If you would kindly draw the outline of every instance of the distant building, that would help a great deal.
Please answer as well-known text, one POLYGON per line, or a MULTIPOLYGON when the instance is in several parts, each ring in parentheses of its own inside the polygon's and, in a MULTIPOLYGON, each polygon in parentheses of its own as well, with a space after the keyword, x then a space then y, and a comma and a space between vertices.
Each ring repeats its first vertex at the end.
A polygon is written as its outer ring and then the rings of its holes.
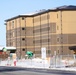
POLYGON ((16 50, 16 48, 14 47, 2 47, 1 45, 0 50, 0 59, 6 59, 11 56, 10 55, 11 53, 11 55, 15 54, 16 50))
POLYGON ((18 57, 24 57, 27 50, 28 51, 33 51, 35 53, 36 57, 41 57, 41 48, 46 48, 47 57, 51 55, 54 55, 56 53, 58 55, 66 55, 68 54, 73 55, 73 51, 71 50, 69 50, 69 46, 71 46, 76 45, 76 39, 75 41, 76 37, 76 6, 69 5, 71 6, 63 6, 55 8, 56 9, 41 10, 38 12, 32 14, 20 15, 11 18, 6 20, 6 45, 8 46, 12 46, 16 47, 17 51, 16 52, 18 57))

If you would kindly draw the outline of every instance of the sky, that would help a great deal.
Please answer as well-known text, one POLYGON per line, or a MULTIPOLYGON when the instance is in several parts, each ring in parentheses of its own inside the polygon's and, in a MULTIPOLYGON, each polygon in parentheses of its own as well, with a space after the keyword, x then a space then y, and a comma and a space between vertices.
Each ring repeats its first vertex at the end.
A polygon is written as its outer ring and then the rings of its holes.
POLYGON ((6 19, 8 19, 21 14, 25 14, 32 13, 39 10, 44 9, 51 9, 59 6, 68 5, 76 5, 76 0, 1 0, 0 3, 0 46, 6 46, 6 25, 4 25, 6 19))

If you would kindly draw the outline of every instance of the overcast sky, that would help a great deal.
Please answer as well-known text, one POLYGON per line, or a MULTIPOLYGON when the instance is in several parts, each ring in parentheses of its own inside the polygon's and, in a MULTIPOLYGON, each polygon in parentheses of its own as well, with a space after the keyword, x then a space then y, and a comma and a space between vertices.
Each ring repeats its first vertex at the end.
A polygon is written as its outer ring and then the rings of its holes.
POLYGON ((1 0, 0 3, 0 45, 2 46, 6 46, 6 26, 4 25, 5 21, 3 20, 5 20, 18 15, 23 14, 31 13, 42 9, 49 9, 54 8, 59 6, 68 5, 76 5, 76 0, 1 0))

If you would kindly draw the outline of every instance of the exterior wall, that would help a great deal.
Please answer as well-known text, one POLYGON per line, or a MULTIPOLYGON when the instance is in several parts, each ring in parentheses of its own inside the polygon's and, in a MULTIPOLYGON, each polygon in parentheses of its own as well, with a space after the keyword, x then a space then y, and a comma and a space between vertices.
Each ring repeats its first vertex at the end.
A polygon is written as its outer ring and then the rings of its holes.
POLYGON ((73 51, 69 51, 69 48, 67 47, 71 46, 75 46, 76 44, 75 37, 76 39, 76 28, 75 30, 76 26, 76 14, 75 16, 76 12, 75 10, 71 11, 62 11, 62 26, 63 30, 62 28, 63 38, 63 46, 67 45, 65 46, 67 46, 65 53, 66 53, 67 50, 68 54, 73 54, 73 51))
POLYGON ((17 48, 17 51, 16 52, 18 57, 21 58, 19 57, 24 57, 25 55, 26 50, 26 46, 24 45, 26 45, 25 36, 25 31, 26 33, 25 28, 26 24, 25 23, 25 17, 19 17, 21 18, 14 19, 7 22, 6 28, 7 28, 6 32, 7 36, 6 34, 6 40, 7 46, 13 46, 17 48))
POLYGON ((50 48, 51 52, 50 50, 52 56, 53 55, 54 55, 56 51, 56 55, 57 53, 57 30, 56 32, 57 20, 58 20, 57 17, 57 12, 51 12, 49 13, 50 17, 49 23, 50 27, 50 33, 49 31, 50 40, 50 48))
POLYGON ((75 16, 76 11, 70 11, 72 10, 68 11, 70 10, 66 11, 53 11, 42 13, 44 14, 35 15, 32 17, 21 17, 8 21, 7 20, 6 31, 6 40, 7 46, 15 46, 17 49, 17 56, 20 57, 24 57, 27 50, 28 51, 33 51, 35 53, 36 57, 41 57, 41 48, 45 47, 46 48, 47 56, 48 58, 50 55, 54 55, 56 51, 57 56, 58 55, 73 54, 73 53, 74 52, 69 50, 69 46, 73 46, 76 45, 76 40, 75 42, 76 34, 76 14, 75 16))
POLYGON ((31 51, 34 52, 33 39, 33 18, 31 17, 27 17, 26 20, 26 39, 27 47, 27 51, 31 51))
MULTIPOLYGON (((51 46, 52 48, 50 49, 54 49, 54 50, 51 51, 57 51, 56 52, 58 54, 64 54, 62 55, 69 54, 74 54, 72 53, 74 52, 69 50, 69 46, 73 46, 76 45, 75 39, 76 35, 75 37, 76 31, 75 29, 76 25, 75 27, 76 22, 75 19, 76 21, 76 16, 75 15, 76 11, 59 11, 55 12, 50 12, 51 19, 49 20, 52 22, 56 23, 56 33, 52 34, 54 33, 51 34, 51 39, 54 41, 51 41, 51 46), (55 48, 52 47, 56 47, 56 49, 57 50, 55 50, 55 48), (71 15, 72 14, 74 15, 71 15)), ((53 54, 54 52, 50 53, 53 54)), ((55 28, 54 26, 53 30, 55 28)))
POLYGON ((49 45, 50 41, 49 32, 50 26, 49 28, 50 24, 49 26, 49 19, 50 19, 49 15, 50 17, 49 13, 45 13, 37 16, 34 16, 34 47, 36 56, 42 57, 41 56, 41 48, 45 47, 46 48, 47 56, 51 55, 50 54, 49 52, 50 50, 50 46, 49 45))
POLYGON ((40 56, 41 52, 40 53, 41 45, 41 40, 40 42, 41 38, 41 37, 40 33, 41 34, 40 30, 41 32, 40 27, 40 15, 33 17, 33 24, 34 22, 33 26, 34 30, 33 29, 34 35, 33 33, 34 38, 33 42, 34 40, 34 51, 36 56, 40 56))

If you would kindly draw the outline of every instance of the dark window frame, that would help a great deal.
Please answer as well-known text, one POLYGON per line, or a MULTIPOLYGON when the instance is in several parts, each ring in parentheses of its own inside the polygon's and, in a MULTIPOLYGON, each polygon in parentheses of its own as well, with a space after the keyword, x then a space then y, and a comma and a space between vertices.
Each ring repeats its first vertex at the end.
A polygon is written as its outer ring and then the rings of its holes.
POLYGON ((26 38, 22 38, 23 42, 25 39, 26 38))
POLYGON ((25 51, 25 48, 23 48, 22 51, 25 51))
POLYGON ((22 17, 22 21, 23 20, 26 18, 22 17))
POLYGON ((25 30, 24 26, 22 29, 23 30, 25 30))

